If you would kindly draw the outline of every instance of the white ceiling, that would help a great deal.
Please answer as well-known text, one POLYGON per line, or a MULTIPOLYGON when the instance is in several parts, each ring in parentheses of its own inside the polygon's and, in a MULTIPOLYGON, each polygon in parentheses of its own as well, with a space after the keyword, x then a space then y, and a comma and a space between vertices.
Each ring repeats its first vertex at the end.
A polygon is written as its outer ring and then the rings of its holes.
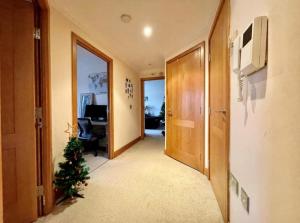
POLYGON ((70 19, 76 24, 80 24, 82 29, 90 35, 97 39, 103 46, 128 65, 138 73, 145 73, 154 71, 163 70, 165 58, 204 36, 207 35, 213 20, 219 1, 220 0, 50 0, 50 4, 70 19), (153 27, 153 35, 148 39, 143 36, 143 26, 148 25, 153 27), (126 24, 120 21, 121 14, 130 14, 132 18, 131 22, 126 24))

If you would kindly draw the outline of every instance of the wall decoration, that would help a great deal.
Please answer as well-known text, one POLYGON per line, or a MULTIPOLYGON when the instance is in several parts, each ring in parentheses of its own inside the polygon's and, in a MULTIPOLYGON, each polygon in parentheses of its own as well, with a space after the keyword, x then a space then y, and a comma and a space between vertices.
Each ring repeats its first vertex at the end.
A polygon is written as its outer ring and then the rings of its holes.
POLYGON ((133 85, 130 79, 126 78, 125 85, 125 93, 127 94, 128 98, 133 98, 133 85))
POLYGON ((68 138, 70 139, 72 137, 76 137, 77 135, 76 131, 75 131, 77 127, 77 123, 76 125, 71 125, 68 121, 67 126, 67 128, 64 132, 68 134, 68 138))
POLYGON ((92 93, 82 93, 84 94, 80 94, 80 117, 82 117, 83 118, 85 114, 86 105, 92 105, 93 103, 94 94, 92 93))
MULTIPOLYGON (((125 83, 125 94, 127 95, 128 99, 133 99, 133 85, 130 79, 126 78, 125 83)), ((130 109, 132 109, 132 105, 130 103, 130 109)))
POLYGON ((88 75, 89 81, 89 89, 97 94, 101 94, 109 92, 108 91, 107 82, 108 84, 107 73, 108 72, 102 72, 100 73, 91 73, 88 75))

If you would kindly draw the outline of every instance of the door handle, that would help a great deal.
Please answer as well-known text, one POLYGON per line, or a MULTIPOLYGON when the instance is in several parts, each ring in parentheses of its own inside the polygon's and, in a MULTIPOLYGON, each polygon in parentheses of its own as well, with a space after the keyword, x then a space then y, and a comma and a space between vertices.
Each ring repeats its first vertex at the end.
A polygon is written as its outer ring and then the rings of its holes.
POLYGON ((221 113, 225 115, 226 115, 227 111, 225 109, 221 109, 219 110, 215 110, 215 112, 221 113))

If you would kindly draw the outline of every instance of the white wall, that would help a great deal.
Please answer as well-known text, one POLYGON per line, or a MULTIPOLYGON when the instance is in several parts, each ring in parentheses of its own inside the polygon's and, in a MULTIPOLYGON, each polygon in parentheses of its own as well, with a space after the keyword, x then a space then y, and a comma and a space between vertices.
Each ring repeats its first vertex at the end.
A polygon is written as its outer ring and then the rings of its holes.
POLYGON ((141 110, 140 79, 135 73, 131 73, 129 68, 124 64, 119 64, 118 66, 114 66, 114 73, 118 75, 118 80, 115 80, 117 78, 116 75, 114 77, 114 116, 115 120, 114 124, 115 134, 114 138, 115 146, 115 150, 119 149, 134 139, 135 139, 141 135, 141 110), (126 93, 125 95, 125 80, 126 78, 130 79, 133 85, 134 97, 129 99, 126 93), (132 109, 129 109, 130 105, 133 105, 132 109))
POLYGON ((144 93, 145 97, 148 97, 148 101, 145 102, 145 106, 146 105, 151 107, 151 114, 152 112, 154 116, 159 116, 160 114, 162 103, 164 102, 165 92, 165 80, 153 80, 149 81, 145 81, 144 84, 144 93))
POLYGON ((114 149, 115 151, 140 136, 140 84, 138 75, 126 65, 102 47, 96 39, 92 38, 80 28, 55 9, 51 7, 50 14, 50 32, 51 74, 51 95, 52 117, 52 147, 54 167, 56 168, 58 163, 62 158, 64 148, 68 139, 68 135, 64 132, 67 127, 67 122, 72 123, 72 95, 71 58, 71 33, 72 31, 79 35, 101 51, 105 53, 113 59, 113 84, 114 106, 114 149), (130 78, 134 86, 134 98, 129 101, 125 93, 125 77, 130 78), (133 105, 133 109, 128 108, 131 103, 133 105))
POLYGON ((78 45, 77 48, 77 100, 78 104, 77 113, 79 117, 83 117, 81 113, 80 114, 81 109, 80 102, 80 95, 86 93, 94 93, 94 104, 99 105, 108 105, 108 94, 106 93, 97 94, 93 89, 90 89, 89 84, 90 84, 89 80, 88 75, 92 73, 96 73, 107 72, 107 62, 98 57, 94 54, 90 52, 82 47, 78 45))
POLYGON ((299 112, 300 106, 300 53, 299 49, 300 27, 300 1, 296 0, 283 1, 279 0, 255 0, 249 1, 231 0, 231 34, 236 30, 240 32, 249 25, 250 21, 257 16, 266 15, 269 19, 268 67, 249 77, 249 83, 248 96, 246 105, 237 101, 237 81, 235 73, 231 73, 231 122, 230 169, 250 197, 250 213, 248 214, 243 208, 239 198, 232 193, 230 197, 230 209, 231 223, 281 223, 286 222, 293 223, 300 222, 300 211, 299 207, 300 191, 300 120, 299 112))

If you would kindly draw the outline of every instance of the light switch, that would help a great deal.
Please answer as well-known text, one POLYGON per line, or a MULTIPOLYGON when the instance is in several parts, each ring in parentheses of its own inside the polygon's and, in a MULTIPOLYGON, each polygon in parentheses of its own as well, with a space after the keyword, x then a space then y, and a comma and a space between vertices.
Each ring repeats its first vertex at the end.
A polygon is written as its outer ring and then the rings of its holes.
POLYGON ((232 189, 237 196, 239 196, 239 184, 237 180, 231 172, 230 174, 230 185, 232 189))
POLYGON ((249 210, 250 206, 249 208, 250 204, 250 200, 247 194, 243 188, 241 188, 241 201, 243 205, 243 206, 248 213, 249 213, 250 209, 249 210))

